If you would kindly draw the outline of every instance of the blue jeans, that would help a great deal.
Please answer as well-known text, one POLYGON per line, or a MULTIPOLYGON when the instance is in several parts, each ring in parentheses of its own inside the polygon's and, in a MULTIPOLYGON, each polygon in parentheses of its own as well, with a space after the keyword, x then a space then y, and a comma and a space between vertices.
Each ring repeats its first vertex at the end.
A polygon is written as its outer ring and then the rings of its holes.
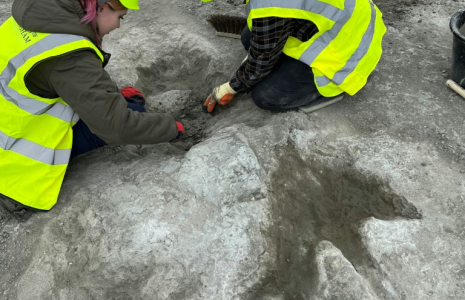
MULTIPOLYGON (((71 158, 75 157, 100 147, 107 145, 104 141, 97 136, 91 132, 87 125, 80 119, 73 127, 73 144, 71 154, 71 158)), ((127 107, 132 110, 140 112, 145 112, 146 110, 138 101, 132 98, 125 98, 127 102, 127 107)))
MULTIPOLYGON (((263 109, 275 111, 283 111, 309 105, 314 101, 321 97, 315 85, 313 72, 309 66, 284 54, 283 53, 273 68, 270 74, 253 87, 251 91, 252 99, 257 106, 263 109)), ((250 49, 252 34, 247 26, 242 30, 241 40, 246 50, 250 49)))

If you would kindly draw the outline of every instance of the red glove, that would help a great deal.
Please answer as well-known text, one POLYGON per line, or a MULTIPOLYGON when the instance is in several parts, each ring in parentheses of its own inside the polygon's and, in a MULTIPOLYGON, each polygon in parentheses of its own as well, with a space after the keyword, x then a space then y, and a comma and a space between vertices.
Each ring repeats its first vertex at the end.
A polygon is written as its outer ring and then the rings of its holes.
POLYGON ((132 98, 136 100, 143 106, 145 106, 146 100, 145 102, 145 98, 142 93, 142 92, 135 88, 130 86, 120 89, 123 96, 128 98, 132 98))
POLYGON ((181 123, 176 121, 177 129, 178 129, 178 133, 176 137, 169 141, 171 143, 179 142, 182 138, 184 134, 184 127, 181 123))

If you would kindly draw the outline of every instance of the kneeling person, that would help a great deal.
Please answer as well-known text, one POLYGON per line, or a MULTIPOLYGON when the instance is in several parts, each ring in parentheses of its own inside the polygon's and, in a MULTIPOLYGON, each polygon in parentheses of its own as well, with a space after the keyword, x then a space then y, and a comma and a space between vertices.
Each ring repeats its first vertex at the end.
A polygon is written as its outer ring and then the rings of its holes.
MULTIPOLYGON (((248 26, 243 30, 241 38, 248 55, 230 81, 214 88, 204 104, 206 110, 211 113, 217 102, 224 105, 229 103, 237 93, 250 92, 253 100, 259 108, 275 111, 282 111, 297 108, 304 112, 310 112, 341 100, 344 93, 354 96, 366 83, 368 77, 380 60, 382 38, 386 30, 381 13, 371 0, 336 0, 332 1, 304 0, 293 1, 285 0, 269 1, 247 0, 246 10, 248 17, 248 26)), ((201 0, 207 2, 212 0, 201 0)))
POLYGON ((103 37, 118 27, 129 9, 138 10, 138 0, 45 0, 37 1, 15 0, 12 9, 12 16, 0 26, 0 35, 4 44, 0 56, 0 86, 0 204, 19 217, 28 215, 31 210, 49 210, 55 205, 70 158, 108 144, 152 144, 178 141, 182 135, 184 127, 169 114, 145 113, 143 94, 131 87, 120 91, 104 69, 110 55, 100 50, 103 37))

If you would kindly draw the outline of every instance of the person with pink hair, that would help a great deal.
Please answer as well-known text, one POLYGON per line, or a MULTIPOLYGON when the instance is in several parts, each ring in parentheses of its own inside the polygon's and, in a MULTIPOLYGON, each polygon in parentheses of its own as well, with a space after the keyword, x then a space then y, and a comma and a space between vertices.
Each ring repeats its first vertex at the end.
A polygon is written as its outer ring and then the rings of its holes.
POLYGON ((86 13, 81 21, 92 26, 97 42, 101 46, 102 37, 115 29, 120 27, 120 20, 123 19, 127 12, 128 8, 121 3, 124 2, 133 4, 134 9, 139 9, 137 1, 133 1, 103 0, 99 1, 95 0, 80 0, 81 5, 86 13), (107 7, 110 9, 105 9, 107 7))
POLYGON ((69 159, 107 144, 151 144, 180 141, 185 128, 168 113, 147 113, 144 108, 145 100, 141 92, 132 87, 119 89, 104 69, 110 57, 101 47, 104 36, 120 26, 120 22, 129 10, 139 10, 138 0, 15 0, 12 7, 12 16, 0 26, 0 36, 3 44, 0 61, 0 204, 18 216, 27 216, 32 210, 46 211, 52 208, 57 201, 69 159))

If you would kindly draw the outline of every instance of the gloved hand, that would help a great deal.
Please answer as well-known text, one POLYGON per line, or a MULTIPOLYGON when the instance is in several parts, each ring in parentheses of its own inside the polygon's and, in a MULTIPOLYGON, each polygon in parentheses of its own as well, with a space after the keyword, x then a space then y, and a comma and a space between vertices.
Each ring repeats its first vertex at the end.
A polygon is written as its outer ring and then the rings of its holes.
POLYGON ((130 86, 129 86, 121 89, 121 92, 124 97, 128 98, 132 98, 139 102, 142 106, 145 106, 146 101, 142 93, 142 92, 135 88, 130 86))
POLYGON ((231 102, 234 97, 236 93, 231 87, 229 83, 230 82, 228 82, 220 86, 216 87, 215 87, 210 95, 206 100, 204 104, 203 110, 210 113, 212 112, 217 102, 221 104, 221 105, 225 105, 231 102))
POLYGON ((176 121, 177 129, 178 129, 178 133, 176 137, 169 141, 171 143, 179 142, 182 138, 184 134, 184 127, 181 123, 176 121))

